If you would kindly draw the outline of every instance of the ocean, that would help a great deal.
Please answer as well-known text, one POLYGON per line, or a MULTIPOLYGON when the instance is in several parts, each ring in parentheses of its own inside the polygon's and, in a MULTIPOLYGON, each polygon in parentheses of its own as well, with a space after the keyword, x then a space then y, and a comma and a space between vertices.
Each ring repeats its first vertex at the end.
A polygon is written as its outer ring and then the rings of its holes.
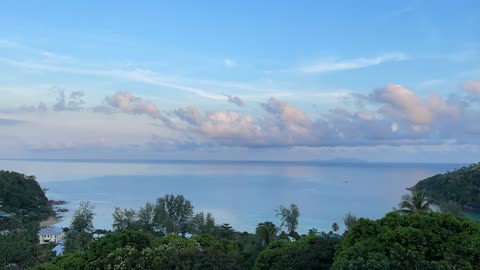
POLYGON ((101 229, 111 229, 113 208, 117 207, 138 209, 147 202, 154 202, 157 198, 167 194, 181 194, 192 201, 195 212, 203 211, 212 213, 218 223, 230 223, 236 230, 253 232, 257 224, 264 221, 272 221, 280 226, 279 220, 274 211, 281 205, 297 204, 300 210, 299 233, 306 233, 311 227, 323 231, 329 231, 333 222, 337 222, 343 231, 343 217, 348 211, 359 217, 380 218, 397 206, 403 194, 409 193, 406 189, 412 186, 418 181, 427 177, 459 168, 465 164, 374 163, 304 162, 171 161, 92 161, 72 160, 68 161, 54 160, 0 160, 0 169, 16 171, 30 175, 35 175, 42 187, 46 189, 49 199, 68 201, 64 207, 71 211, 62 214, 63 218, 59 226, 68 226, 73 212, 81 201, 89 201, 95 205, 94 227, 101 229))

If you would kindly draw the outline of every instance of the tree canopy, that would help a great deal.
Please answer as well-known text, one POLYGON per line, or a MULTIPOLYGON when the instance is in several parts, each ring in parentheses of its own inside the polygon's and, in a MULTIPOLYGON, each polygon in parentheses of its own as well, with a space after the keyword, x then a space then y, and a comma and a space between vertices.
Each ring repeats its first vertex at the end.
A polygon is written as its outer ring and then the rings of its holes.
POLYGON ((38 270, 83 269, 128 269, 132 270, 155 269, 239 269, 239 249, 235 242, 230 240, 216 240, 212 235, 201 235, 190 238, 185 238, 174 234, 152 240, 152 237, 145 233, 141 232, 124 231, 111 233, 104 237, 91 243, 86 251, 77 253, 68 254, 63 257, 56 258, 49 262, 34 268, 38 270))
POLYGON ((186 199, 183 195, 178 195, 168 194, 158 198, 154 204, 148 203, 138 211, 131 209, 125 209, 115 208, 113 215, 113 229, 117 231, 128 230, 140 230, 158 235, 171 234, 183 234, 190 233, 195 230, 209 230, 213 221, 213 217, 208 212, 206 216, 201 212, 194 217, 193 206, 190 201, 186 199))
POLYGON ((276 210, 277 214, 277 216, 281 218, 282 224, 281 222, 281 227, 286 227, 288 231, 289 234, 293 235, 295 232, 298 226, 298 219, 300 215, 300 213, 299 209, 296 204, 291 204, 289 208, 286 207, 282 205, 276 210))
POLYGON ((293 270, 324 269, 329 269, 332 264, 335 251, 335 246, 339 243, 340 239, 332 235, 326 234, 319 236, 309 236, 301 238, 300 240, 291 242, 282 240, 271 243, 268 247, 259 254, 256 261, 254 269, 259 270, 289 269, 293 270))
POLYGON ((88 202, 81 201, 79 207, 75 212, 72 218, 70 229, 66 236, 65 247, 65 252, 71 253, 69 252, 81 251, 85 250, 90 242, 92 241, 93 237, 94 228, 93 223, 93 219, 95 215, 94 210, 94 205, 88 202))
POLYGON ((396 212, 388 213, 384 218, 375 221, 362 218, 349 230, 337 249, 332 269, 393 269, 433 269, 477 269, 480 264, 480 224, 464 218, 457 218, 451 214, 437 213, 402 215, 396 212))

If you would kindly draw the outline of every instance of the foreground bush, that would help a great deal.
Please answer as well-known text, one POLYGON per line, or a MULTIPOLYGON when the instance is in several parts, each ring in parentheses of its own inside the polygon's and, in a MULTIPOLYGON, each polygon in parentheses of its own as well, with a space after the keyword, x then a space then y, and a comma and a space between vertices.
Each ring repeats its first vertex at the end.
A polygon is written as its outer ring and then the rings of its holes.
POLYGON ((324 234, 321 236, 307 236, 297 241, 291 242, 282 240, 271 243, 267 248, 260 253, 256 261, 254 269, 260 270, 267 269, 301 269, 305 270, 312 269, 330 269, 332 264, 335 251, 335 246, 341 241, 337 234, 324 234))
POLYGON ((108 269, 124 270, 163 269, 239 269, 239 250, 235 242, 230 240, 216 240, 212 235, 202 235, 191 238, 185 238, 175 235, 171 235, 153 240, 149 235, 142 232, 127 231, 113 233, 91 243, 86 251, 69 254, 62 257, 58 257, 47 263, 35 268, 39 270, 58 270, 62 269, 71 270, 108 269))
POLYGON ((480 269, 480 224, 473 221, 461 218, 457 218, 450 214, 439 213, 404 215, 397 213, 389 213, 384 218, 374 221, 367 219, 360 219, 357 223, 347 234, 337 249, 332 269, 426 269, 480 269))

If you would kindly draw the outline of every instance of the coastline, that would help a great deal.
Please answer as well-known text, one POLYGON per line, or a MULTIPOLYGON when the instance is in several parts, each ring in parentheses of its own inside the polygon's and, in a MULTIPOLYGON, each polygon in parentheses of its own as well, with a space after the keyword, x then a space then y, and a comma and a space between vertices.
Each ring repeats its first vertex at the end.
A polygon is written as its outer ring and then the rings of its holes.
POLYGON ((57 215, 51 215, 53 216, 49 216, 46 220, 44 220, 39 223, 39 227, 44 227, 54 225, 60 222, 61 220, 61 218, 56 216, 57 215))

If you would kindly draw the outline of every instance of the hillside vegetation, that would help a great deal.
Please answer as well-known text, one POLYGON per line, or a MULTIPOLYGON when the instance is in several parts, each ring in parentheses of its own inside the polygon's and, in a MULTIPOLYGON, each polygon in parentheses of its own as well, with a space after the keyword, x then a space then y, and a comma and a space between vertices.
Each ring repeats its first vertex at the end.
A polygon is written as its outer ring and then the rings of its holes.
POLYGON ((37 220, 48 217, 51 212, 51 208, 45 195, 45 193, 36 180, 34 176, 28 176, 24 174, 2 170, 0 173, 0 205, 2 205, 2 210, 19 215, 27 215, 31 217, 35 217, 37 220))
POLYGON ((4 218, 0 219, 0 269, 26 269, 50 260, 53 255, 51 251, 53 245, 39 245, 37 235, 40 221, 44 219, 53 213, 44 192, 33 176, 29 176, 20 173, 0 170, 0 210, 15 214, 8 218, 4 218))
POLYGON ((460 204, 464 208, 474 210, 480 210, 480 162, 448 173, 436 175, 425 179, 417 183, 413 188, 414 190, 425 191, 431 199, 438 203, 452 201, 460 204))
POLYGON ((435 270, 442 269, 479 269, 480 261, 480 224, 465 218, 457 218, 453 215, 444 213, 412 214, 402 214, 393 212, 388 214, 383 218, 378 220, 372 220, 361 218, 345 236, 339 246, 337 247, 332 270, 351 269, 363 269, 373 270, 388 269, 392 270, 411 269, 435 270))

